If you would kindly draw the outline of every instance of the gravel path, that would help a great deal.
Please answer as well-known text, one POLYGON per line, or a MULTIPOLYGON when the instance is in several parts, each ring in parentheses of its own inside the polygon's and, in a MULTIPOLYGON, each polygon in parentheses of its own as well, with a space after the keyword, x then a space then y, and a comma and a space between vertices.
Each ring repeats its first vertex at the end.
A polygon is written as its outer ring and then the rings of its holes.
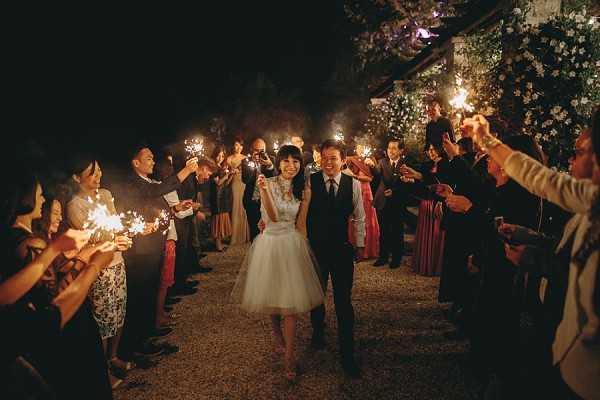
POLYGON ((447 341, 441 334, 453 328, 442 316, 442 307, 436 302, 438 279, 415 275, 406 264, 396 270, 372 267, 372 261, 356 265, 353 298, 356 317, 355 335, 357 360, 362 367, 363 377, 359 381, 345 378, 338 362, 336 351, 336 326, 331 288, 327 295, 327 350, 315 353, 310 350, 310 320, 306 314, 299 319, 297 352, 299 361, 300 374, 294 384, 288 384, 284 378, 282 360, 272 356, 269 318, 244 315, 228 300, 246 246, 229 248, 225 253, 210 253, 205 262, 215 268, 213 272, 196 276, 201 281, 197 295, 185 297, 174 309, 180 316, 175 332, 167 339, 180 347, 180 352, 157 359, 160 365, 148 370, 133 371, 122 386, 115 393, 115 400, 142 399, 406 399, 467 399, 471 397, 467 378, 460 367, 466 344, 447 341))

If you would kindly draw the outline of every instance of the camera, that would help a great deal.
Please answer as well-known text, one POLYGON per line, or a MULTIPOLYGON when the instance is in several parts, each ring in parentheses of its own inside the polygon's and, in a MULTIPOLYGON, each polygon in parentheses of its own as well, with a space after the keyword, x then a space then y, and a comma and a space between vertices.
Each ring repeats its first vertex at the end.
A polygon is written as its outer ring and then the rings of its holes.
POLYGON ((265 161, 268 160, 268 156, 266 152, 264 150, 260 150, 258 154, 261 160, 265 161))

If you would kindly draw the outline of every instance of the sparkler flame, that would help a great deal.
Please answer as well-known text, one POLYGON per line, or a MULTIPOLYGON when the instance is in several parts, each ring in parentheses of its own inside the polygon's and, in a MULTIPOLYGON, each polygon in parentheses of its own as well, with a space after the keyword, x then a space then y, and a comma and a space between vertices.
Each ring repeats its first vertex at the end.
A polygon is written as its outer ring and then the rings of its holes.
POLYGON ((184 142, 186 152, 189 158, 196 157, 200 157, 204 156, 204 151, 205 151, 204 147, 203 140, 198 138, 193 138, 191 139, 186 139, 184 142))
POLYGON ((455 94, 454 98, 449 101, 450 105, 455 108, 464 110, 470 112, 474 110, 474 107, 467 100, 468 92, 462 85, 463 80, 460 76, 456 76, 456 83, 455 94))
POLYGON ((334 134, 334 140, 341 142, 343 142, 345 140, 343 132, 339 131, 334 134))

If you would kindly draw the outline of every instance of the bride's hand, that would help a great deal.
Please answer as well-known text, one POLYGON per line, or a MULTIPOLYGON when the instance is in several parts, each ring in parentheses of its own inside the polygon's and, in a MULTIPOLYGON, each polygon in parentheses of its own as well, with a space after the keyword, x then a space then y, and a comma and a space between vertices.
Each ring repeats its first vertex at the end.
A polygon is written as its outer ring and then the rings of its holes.
POLYGON ((267 188, 267 181, 264 175, 262 174, 261 174, 257 177, 257 181, 256 183, 259 188, 259 189, 266 190, 267 188))

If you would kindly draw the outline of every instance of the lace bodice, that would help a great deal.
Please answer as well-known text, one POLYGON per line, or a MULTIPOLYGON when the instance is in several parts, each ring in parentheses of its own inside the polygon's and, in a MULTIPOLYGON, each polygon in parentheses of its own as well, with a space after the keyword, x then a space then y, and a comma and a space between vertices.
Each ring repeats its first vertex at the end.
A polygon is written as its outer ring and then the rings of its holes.
POLYGON ((263 205, 261 208, 261 212, 262 218, 266 225, 265 231, 273 231, 285 228, 290 228, 295 229, 295 224, 300 204, 300 201, 294 197, 291 188, 291 182, 280 177, 276 176, 267 179, 268 186, 273 200, 274 205, 277 210, 278 222, 271 221, 263 205))

